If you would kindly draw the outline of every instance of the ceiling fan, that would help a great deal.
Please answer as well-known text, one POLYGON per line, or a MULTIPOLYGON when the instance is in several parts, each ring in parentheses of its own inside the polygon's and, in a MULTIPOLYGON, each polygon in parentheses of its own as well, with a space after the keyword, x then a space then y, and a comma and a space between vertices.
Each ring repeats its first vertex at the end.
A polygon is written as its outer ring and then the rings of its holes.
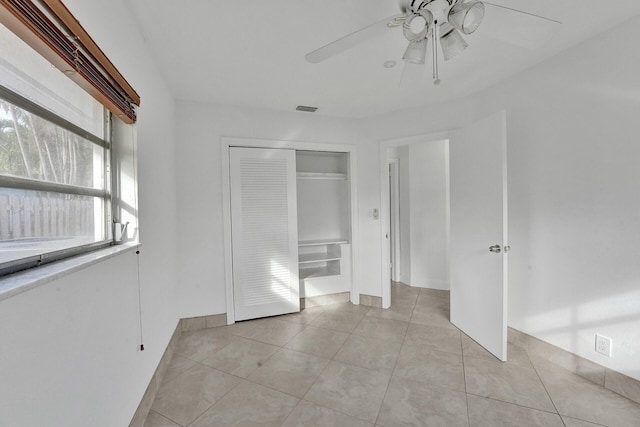
POLYGON ((523 14, 560 24, 561 22, 553 19, 516 9, 480 0, 399 0, 401 13, 391 16, 351 33, 305 55, 306 60, 312 63, 319 63, 383 32, 390 28, 401 27, 404 36, 409 43, 402 59, 408 63, 419 64, 425 64, 427 53, 427 47, 430 41, 432 47, 433 83, 439 85, 438 64, 438 49, 446 62, 464 51, 468 46, 462 35, 469 35, 476 31, 482 22, 485 14, 485 5, 496 7, 523 14))

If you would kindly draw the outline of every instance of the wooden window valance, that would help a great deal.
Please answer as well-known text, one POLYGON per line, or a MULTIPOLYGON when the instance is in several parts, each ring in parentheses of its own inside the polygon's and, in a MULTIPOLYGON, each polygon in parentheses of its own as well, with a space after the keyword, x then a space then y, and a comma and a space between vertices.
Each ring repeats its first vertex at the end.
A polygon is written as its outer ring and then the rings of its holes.
POLYGON ((140 106, 140 97, 119 72, 67 8, 60 0, 0 0, 0 22, 106 107, 110 111, 126 123, 132 124, 136 121, 136 106, 140 106))

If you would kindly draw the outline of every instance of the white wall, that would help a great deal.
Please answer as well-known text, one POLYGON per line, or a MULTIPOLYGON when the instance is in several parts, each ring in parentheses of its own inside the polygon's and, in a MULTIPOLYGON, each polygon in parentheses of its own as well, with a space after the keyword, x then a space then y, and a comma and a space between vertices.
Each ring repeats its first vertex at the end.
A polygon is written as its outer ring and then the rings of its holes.
POLYGON ((412 286, 439 289, 449 289, 448 274, 448 237, 447 206, 448 142, 444 140, 432 140, 427 137, 419 136, 401 140, 407 143, 397 147, 400 173, 400 218, 402 259, 401 268, 402 275, 401 281, 412 286))
MULTIPOLYGON (((592 41, 502 87, 502 96, 508 96, 511 105, 508 109, 510 228, 513 245, 510 279, 510 325, 595 361, 640 379, 640 215, 640 193, 638 189, 640 178, 637 118, 640 104, 640 57, 632 53, 640 34, 637 28, 640 20, 634 22, 592 41), (601 333, 613 339, 614 358, 610 359, 594 352, 594 335, 601 333), (524 81, 529 84, 528 92, 523 93, 524 81)), ((492 100, 484 98, 479 101, 488 106, 492 100)))
POLYGON ((393 114, 361 121, 371 138, 380 141, 404 135, 427 134, 454 128, 502 109, 507 110, 510 243, 513 249, 510 255, 509 325, 640 380, 640 261, 640 193, 638 187, 640 176, 637 120, 640 96, 640 58, 636 53, 635 41, 640 38, 640 18, 635 18, 621 26, 562 54, 545 63, 470 98, 431 109, 393 114), (613 339, 613 359, 594 353, 594 333, 601 333, 613 339))
POLYGON ((361 286, 360 293, 380 296, 380 260, 379 221, 367 216, 369 209, 379 208, 378 161, 377 147, 367 144, 357 126, 351 121, 297 112, 288 113, 187 102, 179 102, 178 107, 179 133, 178 170, 179 235, 180 297, 180 316, 187 317, 223 313, 227 312, 225 296, 221 166, 221 137, 230 137, 356 145, 357 179, 358 202, 357 207, 360 239, 358 243, 360 269, 357 279, 361 286))
POLYGON ((110 2, 67 0, 66 4, 140 95, 142 99, 137 128, 139 151, 138 155, 139 201, 141 237, 140 274, 142 292, 142 311, 145 351, 139 352, 140 337, 136 256, 129 252, 14 297, 0 302, 0 426, 126 426, 131 419, 177 323, 176 284, 176 188, 174 102, 148 55, 144 43, 121 0, 110 2))
POLYGON ((438 140, 413 143, 409 145, 409 165, 410 242, 411 275, 409 283, 411 286, 440 289, 449 289, 448 277, 447 202, 447 181, 448 145, 447 141, 438 140))

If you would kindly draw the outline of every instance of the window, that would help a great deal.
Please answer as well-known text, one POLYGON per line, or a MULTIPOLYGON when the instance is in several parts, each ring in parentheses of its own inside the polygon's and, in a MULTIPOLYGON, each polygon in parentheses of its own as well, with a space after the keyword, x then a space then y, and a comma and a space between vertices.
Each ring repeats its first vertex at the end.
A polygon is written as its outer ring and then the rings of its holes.
POLYGON ((9 273, 111 244, 111 195, 110 191, 111 125, 110 114, 95 100, 0 24, 0 45, 4 46, 0 54, 0 275, 9 273))
POLYGON ((107 141, 93 142, 21 107, 19 102, 11 103, 1 96, 5 90, 0 90, 0 268, 8 272, 42 263, 47 260, 77 252, 78 247, 86 249, 110 239, 110 227, 106 226, 109 218, 110 196, 107 185, 109 181, 107 177, 109 153, 107 141))

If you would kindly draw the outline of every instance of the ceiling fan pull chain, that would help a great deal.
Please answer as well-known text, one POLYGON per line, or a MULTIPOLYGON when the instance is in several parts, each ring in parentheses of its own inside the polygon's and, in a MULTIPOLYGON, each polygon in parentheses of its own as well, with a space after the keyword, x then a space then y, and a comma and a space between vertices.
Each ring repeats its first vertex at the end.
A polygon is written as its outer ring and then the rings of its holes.
POLYGON ((432 50, 433 62, 432 60, 433 68, 433 84, 436 85, 440 84, 438 65, 438 60, 437 49, 439 34, 439 26, 437 21, 434 21, 432 32, 432 50))

